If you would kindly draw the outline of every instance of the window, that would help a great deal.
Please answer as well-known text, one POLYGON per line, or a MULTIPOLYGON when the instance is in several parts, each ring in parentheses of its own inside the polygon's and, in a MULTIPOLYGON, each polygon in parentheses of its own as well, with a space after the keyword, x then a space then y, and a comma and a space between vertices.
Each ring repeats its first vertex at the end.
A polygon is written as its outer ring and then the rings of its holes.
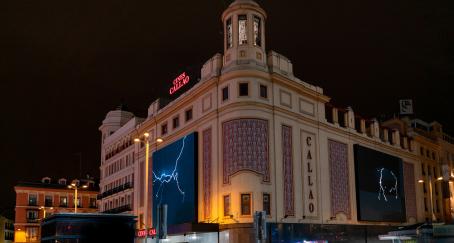
POLYGON ((45 198, 45 205, 46 207, 50 207, 54 206, 52 205, 53 203, 52 204, 53 199, 52 201, 52 196, 50 195, 46 195, 45 198))
POLYGON ((424 154, 424 148, 422 147, 420 147, 420 153, 422 157, 424 154))
POLYGON ((26 230, 26 241, 29 242, 38 241, 38 227, 27 227, 26 230))
POLYGON ((435 152, 432 152, 432 159, 435 160, 436 159, 435 152))
POLYGON ((260 17, 256 16, 254 16, 254 45, 259 46, 261 46, 261 21, 260 17))
POLYGON ((229 91, 228 86, 227 86, 223 88, 222 91, 222 101, 225 101, 229 99, 229 91))
POLYGON ((427 174, 426 173, 424 164, 421 164, 422 174, 423 175, 427 174))
POLYGON ((193 116, 192 108, 185 111, 185 120, 188 121, 192 120, 193 116))
POLYGON ((249 194, 241 194, 241 215, 251 215, 251 194, 247 193, 249 194))
POLYGON ((240 15, 239 14, 238 19, 239 41, 239 45, 242 45, 247 44, 247 16, 245 15, 240 15))
POLYGON ((29 206, 37 206, 37 195, 35 194, 29 194, 29 206))
POLYGON ((267 98, 267 86, 263 85, 260 85, 260 97, 265 98, 267 98))
POLYGON ((67 197, 65 196, 60 196, 60 207, 67 207, 68 205, 67 197))
POLYGON ((78 196, 77 199, 77 207, 82 207, 82 201, 80 196, 78 196))
POLYGON ((28 212, 27 210, 27 219, 29 220, 33 220, 38 219, 38 211, 33 210, 29 210, 28 212))
POLYGON ((167 123, 166 123, 162 125, 161 126, 161 135, 163 135, 167 134, 168 130, 167 129, 167 123))
POLYGON ((224 214, 225 218, 226 216, 230 216, 231 215, 230 210, 230 195, 224 195, 223 199, 224 207, 224 214))
POLYGON ((226 22, 226 39, 227 49, 233 47, 233 35, 232 20, 230 17, 226 22))
POLYGON ((264 193, 263 196, 263 211, 265 211, 267 216, 270 215, 271 215, 271 201, 270 194, 268 193, 264 193))
POLYGON ((248 83, 239 83, 239 96, 248 96, 248 83))
POLYGON ((178 117, 174 117, 173 120, 173 129, 175 129, 179 127, 179 117, 177 116, 178 117))

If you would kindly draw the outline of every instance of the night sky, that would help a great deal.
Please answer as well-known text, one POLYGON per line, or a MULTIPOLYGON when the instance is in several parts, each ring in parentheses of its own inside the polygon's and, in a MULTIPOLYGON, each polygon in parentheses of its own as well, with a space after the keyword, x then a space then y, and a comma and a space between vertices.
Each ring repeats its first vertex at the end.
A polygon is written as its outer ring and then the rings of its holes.
MULTIPOLYGON (((11 212, 15 199, 13 187, 19 180, 35 180, 45 176, 72 178, 88 174, 98 177, 100 138, 98 128, 107 112, 123 102, 136 114, 144 115, 150 103, 167 90, 178 72, 190 67, 198 67, 223 48, 223 31, 220 15, 231 1, 226 0, 170 1, 52 1, 0 0, 0 76, 1 104, 0 127, 1 131, 0 154, 0 214, 5 210, 11 212), (82 171, 79 170, 79 157, 77 153, 82 153, 82 171)), ((257 2, 268 12, 267 31, 267 48, 287 56, 293 62, 295 75, 306 82, 323 87, 326 94, 333 98, 333 103, 341 107, 352 106, 356 113, 368 117, 394 114, 398 109, 398 99, 407 97, 415 99, 417 116, 429 121, 437 120, 445 125, 445 130, 454 131, 454 111, 451 97, 454 90, 454 1, 383 0, 379 1, 262 0, 257 2)))

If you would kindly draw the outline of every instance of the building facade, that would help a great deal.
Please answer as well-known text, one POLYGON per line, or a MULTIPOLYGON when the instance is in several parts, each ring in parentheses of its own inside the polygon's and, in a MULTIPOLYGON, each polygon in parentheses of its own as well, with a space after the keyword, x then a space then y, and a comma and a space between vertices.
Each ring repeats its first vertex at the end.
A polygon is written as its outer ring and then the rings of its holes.
MULTIPOLYGON (((101 157, 101 206, 104 212, 128 204, 128 210, 121 210, 138 216, 138 229, 156 227, 156 205, 172 193, 175 197, 168 201, 170 221, 181 223, 182 215, 193 213, 190 207, 175 214, 171 208, 177 200, 190 201, 187 185, 192 184, 192 178, 183 172, 194 174, 195 212, 191 225, 218 224, 219 242, 253 242, 253 217, 255 211, 265 211, 270 225, 269 237, 274 241, 292 242, 298 240, 339 239, 347 236, 333 235, 332 231, 353 231, 347 240, 357 237, 369 237, 367 231, 381 233, 377 229, 423 222, 428 216, 424 200, 426 193, 418 181, 437 165, 432 157, 421 159, 419 148, 423 146, 435 151, 440 148, 394 128, 386 128, 375 119, 369 120, 359 118, 351 108, 341 109, 330 105, 330 99, 321 88, 294 77, 291 60, 278 53, 266 50, 265 29, 267 13, 253 0, 235 0, 222 14, 224 29, 224 53, 215 55, 202 66, 200 82, 162 108, 158 99, 149 106, 147 118, 142 119, 120 109, 108 113, 100 129, 102 134, 101 157), (194 159, 196 169, 192 173, 189 165, 184 171, 177 168, 194 159), (112 190, 128 182, 134 184, 132 188, 112 190), (165 164, 171 164, 171 169, 165 169, 165 164), (314 234, 313 228, 321 229, 314 234), (306 231, 308 235, 297 235, 306 231), (185 149, 193 150, 186 154, 185 149), (167 193, 172 187, 175 191, 167 193)), ((181 231, 174 231, 173 241, 190 241, 191 237, 205 237, 209 240, 199 242, 211 242, 213 236, 201 230, 199 236, 191 234, 201 228, 190 226, 181 231)), ((170 93, 187 84, 192 79, 185 72, 173 81, 170 93)), ((441 220, 443 213, 435 212, 441 220)))
POLYGON ((20 182, 15 186, 16 198, 15 214, 14 233, 15 237, 13 242, 40 242, 41 230, 40 225, 42 220, 46 217, 56 213, 70 212, 74 212, 75 208, 75 191, 67 187, 74 183, 74 185, 82 187, 78 190, 77 203, 78 203, 77 210, 80 213, 90 213, 97 212, 97 204, 96 197, 98 193, 98 187, 93 180, 88 180, 84 179, 69 181, 64 178, 54 181, 50 177, 45 177, 39 182, 20 182), (87 185, 87 188, 82 188, 83 185, 87 185))
POLYGON ((442 125, 437 122, 428 123, 419 119, 412 119, 405 117, 400 119, 391 119, 383 123, 383 126, 392 129, 396 129, 417 141, 417 149, 421 164, 421 175, 418 181, 423 188, 424 196, 424 208, 426 221, 432 220, 440 222, 451 223, 454 216, 453 210, 453 179, 454 139, 450 136, 443 132, 442 125))
POLYGON ((2 216, 0 216, 0 243, 12 243, 14 240, 14 221, 6 218, 2 216))

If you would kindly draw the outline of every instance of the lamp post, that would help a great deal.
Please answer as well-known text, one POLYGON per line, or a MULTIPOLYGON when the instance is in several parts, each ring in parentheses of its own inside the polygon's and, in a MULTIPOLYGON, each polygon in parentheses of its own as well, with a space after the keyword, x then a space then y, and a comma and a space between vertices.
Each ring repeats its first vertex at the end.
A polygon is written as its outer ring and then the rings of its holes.
MULTIPOLYGON (((148 173, 149 165, 149 133, 144 133, 142 138, 138 138, 134 139, 134 142, 139 144, 144 143, 145 145, 145 186, 144 184, 145 189, 144 194, 145 202, 147 202, 148 198, 148 177, 149 171, 148 173)), ((146 205, 145 210, 145 222, 144 224, 146 228, 146 224, 147 225, 148 205, 146 205)))
MULTIPOLYGON (((148 214, 149 206, 148 208, 149 182, 149 165, 150 141, 149 139, 150 135, 147 131, 139 138, 135 138, 134 141, 137 144, 144 144, 145 146, 145 173, 144 177, 145 185, 144 195, 145 201, 145 205, 146 205, 144 214, 145 218, 144 227, 147 228, 148 224, 148 214)), ((156 141, 156 146, 157 148, 157 144, 163 142, 163 138, 157 138, 156 141)))
MULTIPOLYGON (((434 214, 433 209, 433 200, 432 183, 432 176, 428 176, 429 182, 428 180, 429 186, 430 204, 430 218, 429 222, 432 224, 434 214)), ((443 177, 439 177, 434 181, 437 182, 442 181, 443 179, 443 177)), ((419 182, 417 183, 421 183, 421 184, 425 182, 423 179, 421 179, 417 181, 419 182)))
MULTIPOLYGON (((43 219, 46 218, 46 209, 48 209, 44 206, 42 206, 38 209, 43 210, 43 219)), ((53 207, 49 207, 50 210, 53 210, 53 207)))
POLYGON ((78 197, 77 192, 78 194, 78 189, 85 189, 89 187, 87 185, 83 185, 82 187, 77 186, 77 184, 73 182, 71 185, 68 185, 68 188, 71 189, 75 190, 74 203, 74 213, 77 213, 78 197))

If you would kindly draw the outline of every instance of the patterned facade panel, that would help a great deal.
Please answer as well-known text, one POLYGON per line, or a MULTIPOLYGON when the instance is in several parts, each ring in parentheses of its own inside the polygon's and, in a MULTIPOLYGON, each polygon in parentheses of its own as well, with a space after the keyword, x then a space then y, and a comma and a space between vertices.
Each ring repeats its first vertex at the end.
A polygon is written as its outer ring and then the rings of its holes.
POLYGON ((293 171, 292 148, 293 148, 292 143, 292 129, 287 126, 282 126, 282 140, 283 162, 283 167, 284 189, 284 211, 285 215, 291 216, 295 216, 294 197, 294 192, 293 171))
POLYGON ((268 139, 269 141, 268 121, 259 119, 238 119, 223 123, 223 180, 224 184, 230 183, 230 178, 236 173, 242 171, 251 171, 261 175, 263 182, 270 182, 269 154, 268 139))
POLYGON ((348 157, 348 147, 346 144, 330 140, 328 142, 329 155, 330 175, 331 213, 333 217, 337 215, 335 214, 341 213, 345 214, 349 220, 351 219, 350 196, 348 157))
POLYGON ((211 128, 203 131, 203 189, 204 211, 204 215, 206 219, 210 218, 211 206, 211 199, 210 201, 211 193, 211 185, 212 177, 211 179, 212 159, 212 132, 211 128))
POLYGON ((413 164, 404 162, 403 164, 404 180, 405 201, 406 211, 406 215, 407 219, 411 218, 412 217, 416 219, 417 217, 416 200, 416 196, 414 166, 413 164))

